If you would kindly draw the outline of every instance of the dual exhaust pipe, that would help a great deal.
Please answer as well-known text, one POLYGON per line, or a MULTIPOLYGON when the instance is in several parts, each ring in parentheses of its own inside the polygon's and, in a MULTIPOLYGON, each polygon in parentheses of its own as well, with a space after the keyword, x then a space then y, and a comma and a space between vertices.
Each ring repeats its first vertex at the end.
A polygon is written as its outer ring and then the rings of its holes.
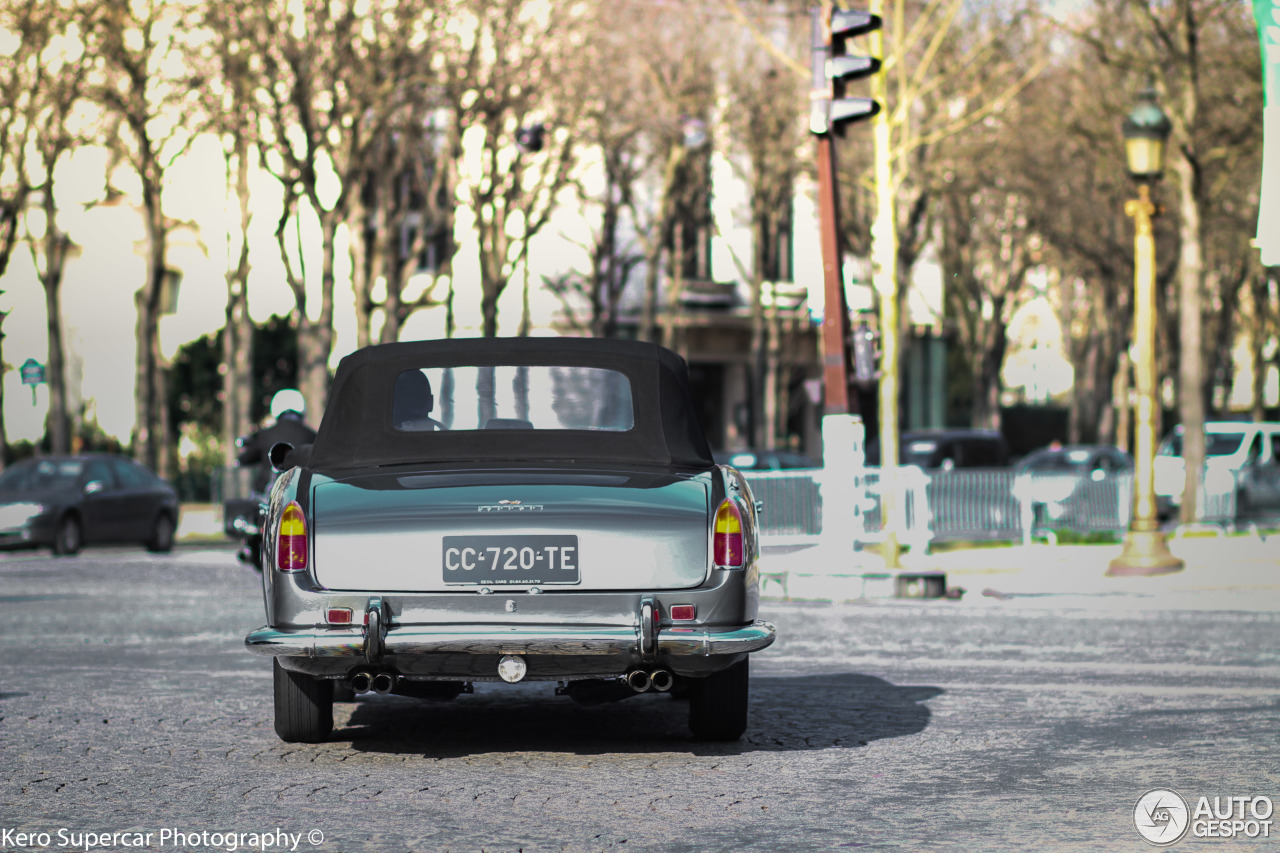
POLYGON ((349 677, 349 686, 355 694, 364 694, 370 692, 381 694, 389 694, 394 690, 398 679, 396 675, 383 671, 374 673, 366 670, 362 670, 349 677))
POLYGON ((656 692, 665 692, 670 690, 674 683, 674 677, 670 672, 664 669, 657 669, 650 671, 636 669, 628 673, 625 677, 625 681, 630 688, 638 694, 652 690, 656 692))
MULTIPOLYGON (((386 671, 373 672, 368 670, 360 670, 349 678, 348 683, 352 691, 357 695, 372 692, 383 695, 392 693, 397 686, 398 676, 386 671)), ((655 669, 651 671, 636 669, 628 673, 624 680, 628 687, 636 693, 669 691, 674 684, 674 676, 666 669, 655 669)))

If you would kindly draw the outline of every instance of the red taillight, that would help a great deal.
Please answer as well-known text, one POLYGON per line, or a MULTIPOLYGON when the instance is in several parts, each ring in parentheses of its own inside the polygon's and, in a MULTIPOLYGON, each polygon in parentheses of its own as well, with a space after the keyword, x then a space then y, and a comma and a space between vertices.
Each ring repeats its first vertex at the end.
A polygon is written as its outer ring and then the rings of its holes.
POLYGON ((277 565, 281 571, 300 571, 307 569, 308 557, 308 548, 305 516, 300 506, 296 502, 292 502, 284 509, 280 520, 276 545, 277 565))
POLYGON ((696 619, 696 606, 691 604, 682 604, 680 605, 671 605, 669 609, 669 614, 672 621, 690 621, 696 619))
POLYGON ((724 568, 743 568, 744 558, 741 512, 734 499, 725 499, 718 509, 715 517, 713 539, 713 553, 716 566, 724 568))
POLYGON ((351 623, 352 615, 352 610, 349 608, 330 608, 327 612, 327 623, 337 625, 347 625, 351 623))

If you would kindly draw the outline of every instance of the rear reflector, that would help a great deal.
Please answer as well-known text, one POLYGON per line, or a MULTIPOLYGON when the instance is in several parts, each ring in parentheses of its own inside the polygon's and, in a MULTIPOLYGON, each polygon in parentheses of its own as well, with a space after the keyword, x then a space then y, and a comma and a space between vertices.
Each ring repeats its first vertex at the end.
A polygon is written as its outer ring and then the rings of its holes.
POLYGON ((690 621, 696 619, 696 606, 691 604, 681 604, 679 605, 671 605, 669 609, 669 614, 672 621, 690 621))
POLYGON ((290 502, 283 511, 279 525, 277 540, 277 565, 280 571, 300 571, 307 569, 308 557, 308 548, 305 515, 297 502, 290 502))
POLYGON ((347 625, 351 623, 352 615, 352 610, 349 608, 330 608, 327 612, 327 623, 337 625, 347 625))
POLYGON ((727 497, 718 508, 715 518, 713 537, 713 550, 715 565, 721 568, 743 568, 744 562, 743 541, 741 512, 736 501, 727 497))

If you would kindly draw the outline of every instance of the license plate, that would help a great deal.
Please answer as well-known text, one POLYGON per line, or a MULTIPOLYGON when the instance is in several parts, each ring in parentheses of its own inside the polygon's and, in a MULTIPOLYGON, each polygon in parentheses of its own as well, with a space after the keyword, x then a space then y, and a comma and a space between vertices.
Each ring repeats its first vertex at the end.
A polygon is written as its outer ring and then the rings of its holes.
POLYGON ((580 582, 578 540, 577 535, 509 535, 444 536, 443 541, 443 581, 450 584, 521 585, 574 584, 580 582))

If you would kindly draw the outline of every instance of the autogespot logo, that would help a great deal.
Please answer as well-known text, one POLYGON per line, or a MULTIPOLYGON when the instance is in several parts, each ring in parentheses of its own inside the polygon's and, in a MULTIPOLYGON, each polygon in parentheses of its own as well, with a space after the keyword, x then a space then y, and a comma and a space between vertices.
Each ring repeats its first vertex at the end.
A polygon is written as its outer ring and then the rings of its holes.
POLYGON ((1165 846, 1173 844, 1182 839, 1186 833, 1190 822, 1190 812, 1186 801, 1177 793, 1168 789, 1153 789, 1142 796, 1134 807, 1133 818, 1135 827, 1145 840, 1157 846, 1165 846))

